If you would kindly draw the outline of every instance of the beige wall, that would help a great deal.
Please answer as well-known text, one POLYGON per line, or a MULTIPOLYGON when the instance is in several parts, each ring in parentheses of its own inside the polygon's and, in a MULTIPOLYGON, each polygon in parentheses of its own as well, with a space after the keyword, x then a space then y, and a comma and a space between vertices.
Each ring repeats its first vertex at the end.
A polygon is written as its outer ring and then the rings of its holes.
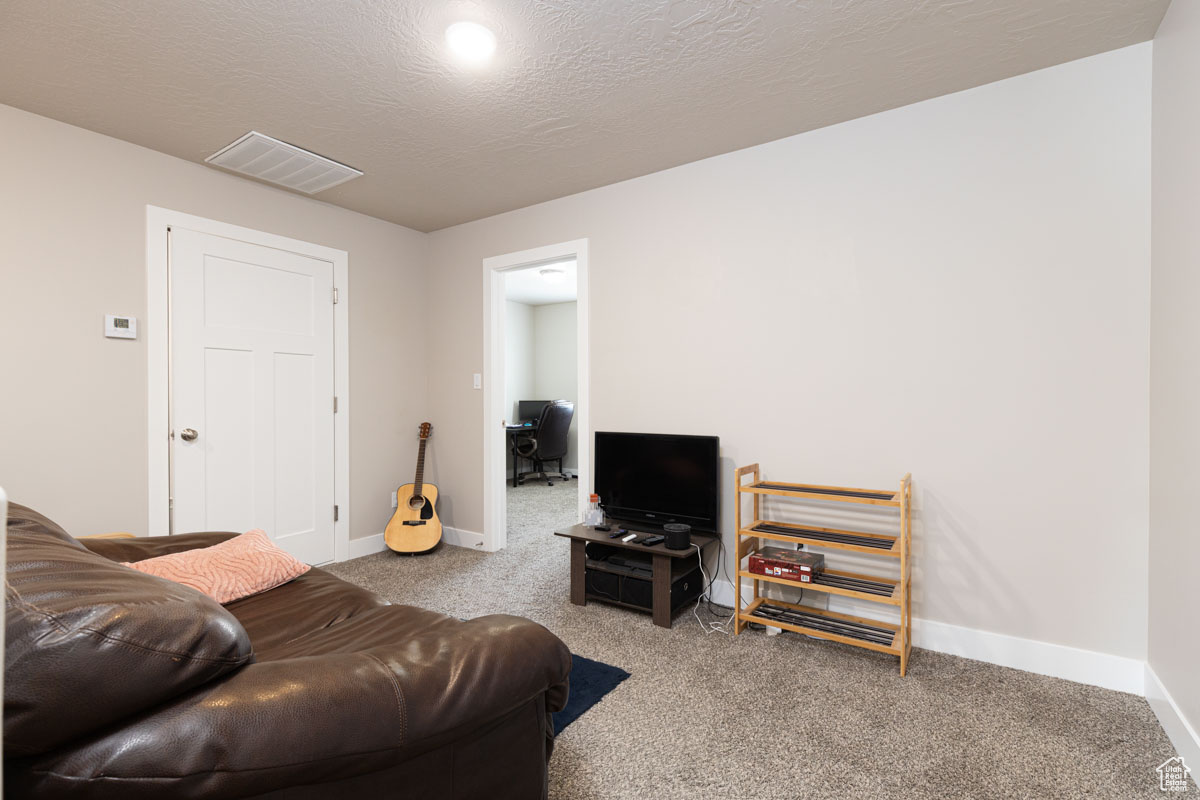
POLYGON ((448 525, 479 532, 482 521, 482 392, 471 391, 470 374, 483 370, 480 264, 483 258, 578 238, 590 240, 592 428, 720 435, 723 442, 725 537, 732 526, 731 472, 735 464, 758 461, 772 478, 889 487, 911 469, 916 484, 916 611, 918 617, 1135 658, 1145 656, 1148 452, 1150 44, 1121 50, 697 163, 432 234, 430 402, 446 422, 439 444, 439 487, 456 498, 448 525))
POLYGON ((517 403, 522 400, 537 399, 535 385, 534 308, 524 303, 506 301, 505 330, 505 412, 510 422, 517 420, 517 403))
MULTIPOLYGON (((540 398, 577 402, 577 390, 578 375, 576 301, 535 306, 533 312, 535 383, 534 393, 540 398)), ((573 417, 568 434, 568 450, 563 462, 564 469, 578 469, 578 432, 577 417, 573 417)))
POLYGON ((1178 0, 1169 9, 1154 42, 1153 143, 1153 228, 1151 390, 1151 455, 1149 599, 1149 663, 1195 731, 1200 729, 1200 624, 1200 537, 1197 533, 1197 488, 1200 484, 1200 287, 1200 75, 1200 4, 1178 0))
MULTIPOLYGON (((533 307, 521 302, 506 301, 505 318, 505 414, 509 422, 517 421, 518 402, 522 400, 535 399, 534 388, 534 352, 533 307)), ((506 475, 511 473, 514 458, 506 443, 506 475)))
POLYGON ((0 399, 0 481, 13 501, 36 507, 78 535, 118 529, 147 533, 147 373, 144 329, 136 341, 107 340, 102 336, 104 313, 134 314, 144 323, 146 314, 145 205, 155 205, 349 251, 352 538, 381 532, 390 514, 388 492, 407 480, 414 465, 417 427, 426 410, 425 311, 427 242, 423 234, 5 106, 0 106, 0 240, 2 244, 0 337, 4 379, 0 399))

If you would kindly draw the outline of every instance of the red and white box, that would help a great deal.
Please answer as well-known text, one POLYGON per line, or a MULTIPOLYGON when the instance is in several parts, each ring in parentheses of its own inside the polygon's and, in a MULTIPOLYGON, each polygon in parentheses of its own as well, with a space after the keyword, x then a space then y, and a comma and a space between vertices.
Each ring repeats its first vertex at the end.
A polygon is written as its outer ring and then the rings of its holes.
POLYGON ((824 564, 824 555, 811 553, 801 550, 792 550, 776 547, 766 547, 749 556, 748 571, 755 574, 807 583, 812 581, 813 575, 822 572, 824 564))

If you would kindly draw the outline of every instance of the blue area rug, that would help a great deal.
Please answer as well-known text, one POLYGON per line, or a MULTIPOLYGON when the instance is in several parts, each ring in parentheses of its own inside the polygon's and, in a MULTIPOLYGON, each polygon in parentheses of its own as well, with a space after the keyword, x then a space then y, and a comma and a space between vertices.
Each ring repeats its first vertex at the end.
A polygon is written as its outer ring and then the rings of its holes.
POLYGON ((564 709, 553 714, 553 721, 556 735, 590 709, 623 681, 630 677, 630 673, 617 667, 572 654, 572 668, 569 678, 569 696, 567 704, 564 709))

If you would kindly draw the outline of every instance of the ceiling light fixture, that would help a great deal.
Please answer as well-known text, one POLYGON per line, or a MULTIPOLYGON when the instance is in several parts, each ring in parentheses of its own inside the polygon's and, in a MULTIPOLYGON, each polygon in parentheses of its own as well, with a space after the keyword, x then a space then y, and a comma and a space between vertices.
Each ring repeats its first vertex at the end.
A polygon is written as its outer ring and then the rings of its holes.
POLYGON ((479 63, 486 61, 492 56, 496 48, 496 36, 487 28, 474 22, 465 21, 452 24, 446 29, 446 42, 451 51, 464 61, 479 63))
POLYGON ((539 270, 539 274, 548 284, 557 284, 562 283, 565 278, 565 270, 557 268, 544 268, 539 270))

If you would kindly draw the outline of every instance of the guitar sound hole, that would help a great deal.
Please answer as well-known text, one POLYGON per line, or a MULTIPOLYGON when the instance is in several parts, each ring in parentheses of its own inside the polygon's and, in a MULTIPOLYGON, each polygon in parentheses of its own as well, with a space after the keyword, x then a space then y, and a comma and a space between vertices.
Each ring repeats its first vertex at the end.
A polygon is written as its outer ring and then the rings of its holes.
POLYGON ((410 497, 409 504, 410 509, 417 509, 422 508, 425 504, 425 498, 421 496, 410 497))

